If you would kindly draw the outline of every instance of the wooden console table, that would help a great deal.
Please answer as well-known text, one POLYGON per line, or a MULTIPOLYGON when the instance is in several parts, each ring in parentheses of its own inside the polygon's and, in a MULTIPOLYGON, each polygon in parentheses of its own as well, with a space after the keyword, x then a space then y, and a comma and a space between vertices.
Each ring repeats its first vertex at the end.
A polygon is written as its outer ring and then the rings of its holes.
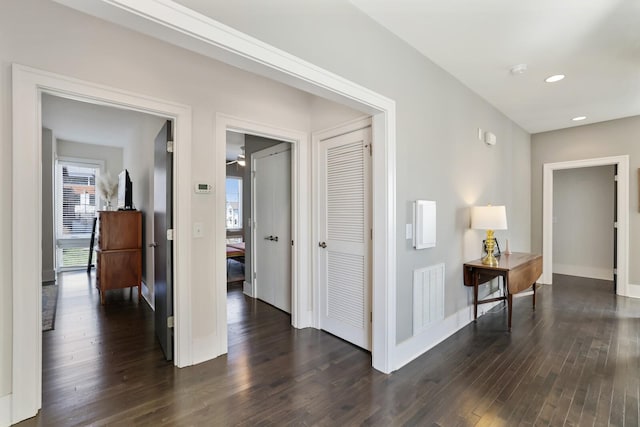
POLYGON ((477 309, 479 304, 503 300, 507 300, 508 306, 508 328, 511 329, 512 319, 512 301, 513 295, 533 287, 533 308, 535 309, 536 282, 542 273, 542 256, 524 253, 512 253, 498 256, 498 266, 490 266, 482 264, 481 258, 464 264, 464 285, 474 287, 474 322, 477 318, 477 309), (478 301, 478 286, 488 282, 497 277, 503 277, 503 296, 478 301))

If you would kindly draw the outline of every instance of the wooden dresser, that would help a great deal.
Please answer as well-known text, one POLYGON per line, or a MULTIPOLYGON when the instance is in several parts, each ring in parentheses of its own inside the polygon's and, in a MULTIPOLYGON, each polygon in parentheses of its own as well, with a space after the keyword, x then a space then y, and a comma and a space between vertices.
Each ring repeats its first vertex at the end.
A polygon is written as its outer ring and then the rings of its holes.
POLYGON ((142 254, 141 250, 142 240, 142 213, 138 211, 99 211, 99 220, 96 275, 96 286, 100 293, 101 303, 104 304, 105 298, 105 291, 130 287, 138 287, 138 295, 139 301, 141 296, 142 264, 142 254))

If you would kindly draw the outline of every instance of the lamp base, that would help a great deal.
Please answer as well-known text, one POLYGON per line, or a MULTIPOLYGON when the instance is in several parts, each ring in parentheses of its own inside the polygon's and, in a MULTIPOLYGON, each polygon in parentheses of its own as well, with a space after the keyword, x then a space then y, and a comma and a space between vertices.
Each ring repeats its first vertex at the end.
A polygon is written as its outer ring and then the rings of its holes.
POLYGON ((498 261, 496 257, 491 253, 482 258, 482 264, 492 266, 496 266, 498 265, 498 261))
POLYGON ((487 255, 481 259, 484 265, 494 266, 498 266, 498 261, 495 257, 493 253, 494 253, 495 244, 494 231, 492 230, 487 230, 486 243, 486 247, 487 255))

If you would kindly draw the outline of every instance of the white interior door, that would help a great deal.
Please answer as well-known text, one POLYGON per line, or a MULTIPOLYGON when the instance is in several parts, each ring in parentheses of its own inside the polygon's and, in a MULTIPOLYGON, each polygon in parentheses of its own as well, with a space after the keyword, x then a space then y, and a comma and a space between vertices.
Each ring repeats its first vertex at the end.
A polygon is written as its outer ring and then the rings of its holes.
POLYGON ((256 297, 288 313, 291 313, 291 149, 289 143, 283 143, 252 154, 252 163, 253 181, 252 185, 253 199, 252 207, 254 222, 254 280, 256 288, 256 297))
POLYGON ((367 128, 325 140, 320 142, 319 177, 320 190, 319 229, 319 247, 320 327, 325 330, 367 350, 371 350, 371 286, 370 273, 371 243, 370 208, 371 204, 370 175, 371 129, 367 128))

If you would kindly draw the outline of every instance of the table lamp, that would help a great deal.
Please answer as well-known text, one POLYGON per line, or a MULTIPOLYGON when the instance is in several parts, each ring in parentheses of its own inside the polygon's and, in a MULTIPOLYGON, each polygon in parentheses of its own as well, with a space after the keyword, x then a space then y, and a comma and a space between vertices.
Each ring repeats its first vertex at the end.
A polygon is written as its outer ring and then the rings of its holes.
POLYGON ((486 245, 487 255, 481 260, 484 265, 497 266, 498 262, 493 253, 495 246, 494 230, 506 230, 507 226, 506 211, 505 206, 494 206, 488 205, 486 206, 476 206, 471 208, 471 228, 474 229, 486 230, 486 245))

